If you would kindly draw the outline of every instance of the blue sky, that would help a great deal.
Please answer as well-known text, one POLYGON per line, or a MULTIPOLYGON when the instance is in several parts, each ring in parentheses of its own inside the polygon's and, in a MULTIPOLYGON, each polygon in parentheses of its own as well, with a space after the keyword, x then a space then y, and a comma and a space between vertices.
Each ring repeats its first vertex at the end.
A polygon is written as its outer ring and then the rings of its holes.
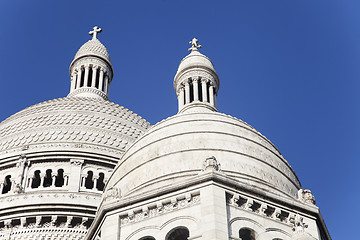
POLYGON ((91 37, 87 34, 95 24, 104 30, 98 37, 108 49, 114 69, 114 78, 109 90, 111 100, 132 110, 153 124, 177 112, 177 103, 172 83, 179 63, 188 53, 188 42, 195 36, 202 46, 201 52, 211 59, 220 78, 220 88, 218 98, 218 111, 237 117, 249 123, 273 142, 293 167, 304 187, 312 190, 333 239, 351 239, 357 234, 359 209, 359 143, 360 101, 359 96, 360 64, 360 2, 355 0, 269 1, 113 1, 25 1, 1 1, 0 8, 1 35, 0 40, 0 74, 1 78, 0 111, 1 121, 20 110, 38 102, 66 96, 70 87, 68 68, 78 48, 91 37))

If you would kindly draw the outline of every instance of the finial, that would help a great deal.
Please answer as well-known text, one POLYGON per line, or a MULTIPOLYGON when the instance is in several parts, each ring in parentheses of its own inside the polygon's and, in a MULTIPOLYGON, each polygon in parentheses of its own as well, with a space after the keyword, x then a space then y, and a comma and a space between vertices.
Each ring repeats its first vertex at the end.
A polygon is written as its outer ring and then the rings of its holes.
POLYGON ((94 36, 93 37, 93 39, 97 39, 97 34, 102 32, 102 29, 100 28, 97 27, 99 26, 95 26, 94 28, 93 26, 93 31, 90 31, 89 34, 90 35, 94 36))
POLYGON ((189 51, 198 51, 198 47, 199 48, 203 47, 197 43, 198 41, 198 39, 194 38, 188 43, 192 45, 188 50, 189 51))

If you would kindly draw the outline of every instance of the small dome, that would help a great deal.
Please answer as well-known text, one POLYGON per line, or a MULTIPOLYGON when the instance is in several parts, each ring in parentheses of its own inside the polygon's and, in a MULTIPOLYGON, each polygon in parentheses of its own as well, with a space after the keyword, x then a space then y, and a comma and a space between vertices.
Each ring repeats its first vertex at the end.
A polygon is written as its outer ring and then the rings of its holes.
POLYGON ((105 60, 109 63, 111 64, 111 62, 109 54, 106 48, 98 39, 94 38, 82 45, 76 54, 74 58, 73 62, 77 59, 86 56, 96 56, 101 58, 105 60))
POLYGON ((213 71, 215 73, 216 73, 215 69, 212 63, 209 58, 202 54, 197 50, 193 50, 190 54, 183 58, 178 68, 176 75, 177 75, 191 68, 205 68, 205 69, 213 71))
POLYGON ((70 149, 79 144, 83 145, 83 151, 98 151, 115 156, 119 156, 125 149, 130 144, 150 126, 148 122, 136 114, 129 110, 112 102, 91 98, 66 97, 43 102, 29 107, 13 115, 0 123, 0 153, 13 155, 22 151, 24 147, 30 151, 38 151, 42 148, 46 150, 50 148, 65 149, 70 149))
POLYGON ((210 157, 214 156, 221 165, 221 171, 227 176, 243 184, 282 196, 287 196, 293 198, 297 198, 297 192, 301 186, 299 181, 291 167, 272 143, 252 127, 242 121, 224 114, 213 112, 208 113, 196 113, 176 115, 165 120, 152 127, 125 152, 108 183, 107 188, 120 187, 123 196, 129 196, 135 194, 144 194, 163 187, 189 180, 197 176, 202 172, 205 161, 210 157))

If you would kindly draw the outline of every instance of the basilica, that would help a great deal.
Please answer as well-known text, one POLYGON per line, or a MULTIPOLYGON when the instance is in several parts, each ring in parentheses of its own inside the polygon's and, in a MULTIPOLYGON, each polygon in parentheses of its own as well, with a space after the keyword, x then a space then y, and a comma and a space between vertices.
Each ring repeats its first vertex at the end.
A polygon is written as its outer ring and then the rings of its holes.
POLYGON ((80 47, 69 67, 71 86, 69 94, 65 97, 39 103, 14 114, 0 123, 0 240, 214 240, 331 240, 330 236, 311 190, 303 189, 293 169, 273 144, 249 124, 218 111, 217 102, 220 80, 210 59, 199 51, 201 47, 196 38, 190 41, 189 54, 182 59, 175 75, 173 84, 178 103, 178 113, 152 126, 149 122, 130 110, 110 101, 108 95, 114 72, 108 51, 99 39, 100 28, 94 27, 90 34, 92 38, 80 47))

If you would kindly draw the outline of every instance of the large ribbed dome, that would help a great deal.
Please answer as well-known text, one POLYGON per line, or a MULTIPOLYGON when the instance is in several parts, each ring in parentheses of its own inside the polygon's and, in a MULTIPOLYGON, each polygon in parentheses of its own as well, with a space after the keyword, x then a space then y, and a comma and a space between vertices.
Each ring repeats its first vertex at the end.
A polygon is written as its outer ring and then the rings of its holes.
POLYGON ((299 181, 291 167, 272 143, 252 127, 238 119, 222 114, 214 112, 202 113, 179 114, 163 121, 153 127, 133 145, 125 153, 109 181, 107 188, 111 188, 115 186, 120 188, 123 196, 145 193, 194 178, 200 174, 205 160, 213 155, 221 165, 221 170, 226 176, 244 184, 279 195, 296 198, 297 192, 301 186, 299 181))
POLYGON ((29 151, 37 149, 59 148, 63 150, 75 146, 82 144, 83 151, 104 151, 112 155, 117 155, 125 149, 128 144, 132 142, 151 125, 148 122, 136 114, 129 110, 112 102, 91 98, 86 98, 66 97, 52 100, 40 103, 27 108, 17 113, 5 120, 0 124, 0 153, 5 153, 18 152, 25 147, 29 151))

